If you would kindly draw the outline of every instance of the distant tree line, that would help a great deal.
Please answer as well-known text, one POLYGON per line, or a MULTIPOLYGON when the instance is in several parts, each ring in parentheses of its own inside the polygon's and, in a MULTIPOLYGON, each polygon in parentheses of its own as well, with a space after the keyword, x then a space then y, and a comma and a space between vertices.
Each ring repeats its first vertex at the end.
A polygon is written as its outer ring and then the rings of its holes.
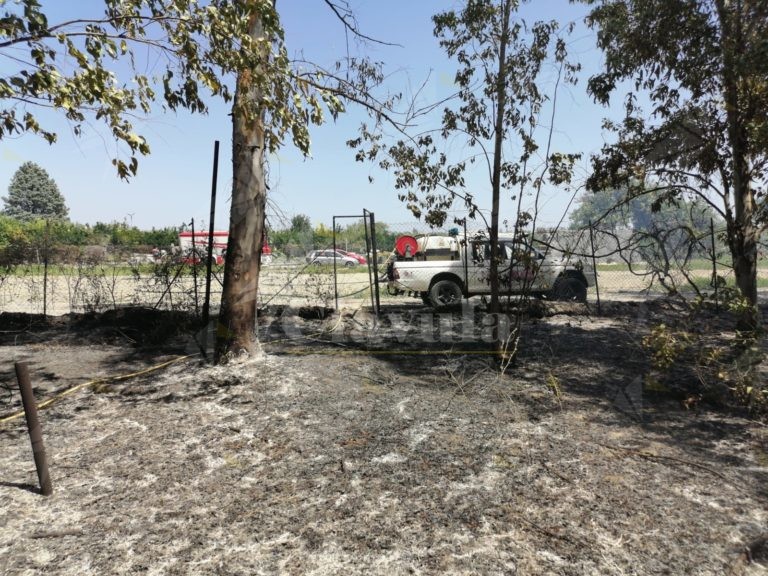
POLYGON ((68 262, 81 256, 82 251, 76 249, 85 246, 101 247, 118 251, 148 247, 169 247, 178 241, 178 228, 174 227, 144 231, 124 223, 106 223, 98 222, 94 225, 73 223, 68 218, 69 211, 56 183, 46 170, 34 162, 24 162, 14 174, 8 188, 8 195, 3 197, 4 208, 0 216, 0 264, 7 265, 38 259, 46 252, 68 262))
MULTIPOLYGON (((0 217, 0 265, 13 264, 38 259, 41 251, 47 249, 69 260, 75 259, 83 247, 102 247, 111 252, 141 251, 153 247, 167 249, 178 242, 178 234, 185 226, 145 230, 119 222, 87 224, 75 223, 62 218, 15 218, 2 213, 0 217)), ((290 225, 280 229, 273 229, 268 232, 268 241, 274 252, 289 257, 304 257, 309 251, 333 247, 333 229, 321 223, 313 227, 308 216, 300 214, 291 219, 290 225)), ((365 224, 360 221, 343 226, 337 226, 336 241, 339 249, 366 254, 365 224)), ((397 236, 385 223, 376 223, 377 248, 382 252, 392 251, 397 236)))
POLYGON ((59 219, 40 219, 24 221, 4 215, 0 215, 0 265, 14 264, 38 259, 42 251, 46 250, 70 260, 74 259, 83 251, 77 249, 92 246, 102 247, 109 251, 120 252, 151 247, 167 248, 178 242, 178 228, 170 227, 159 229, 143 230, 121 223, 111 223, 81 224, 59 219))
POLYGON ((696 196, 661 197, 657 194, 631 193, 627 189, 618 188, 587 193, 581 197, 575 209, 570 215, 570 230, 585 230, 591 225, 596 232, 596 252, 612 254, 611 259, 643 260, 650 264, 668 266, 670 258, 678 262, 688 262, 691 258, 710 257, 711 244, 715 239, 717 252, 721 252, 726 248, 717 234, 713 240, 710 234, 711 224, 720 233, 725 223, 709 205, 696 196))
POLYGON ((696 198, 673 198, 660 201, 658 196, 649 194, 630 195, 623 188, 584 194, 580 199, 575 209, 570 215, 571 228, 579 229, 588 227, 590 223, 599 229, 614 231, 625 229, 648 232, 682 226, 687 226, 696 232, 704 232, 708 230, 713 219, 716 226, 722 225, 722 220, 709 205, 696 198))

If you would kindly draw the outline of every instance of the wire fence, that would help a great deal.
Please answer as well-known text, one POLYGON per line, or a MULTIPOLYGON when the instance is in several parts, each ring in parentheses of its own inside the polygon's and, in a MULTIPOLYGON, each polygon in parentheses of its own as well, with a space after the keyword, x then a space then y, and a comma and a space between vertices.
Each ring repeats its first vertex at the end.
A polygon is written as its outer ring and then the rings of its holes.
MULTIPOLYGON (((646 298, 671 293, 689 297, 713 295, 724 288, 736 285, 731 255, 726 243, 725 229, 712 223, 706 230, 695 230, 683 225, 639 231, 626 228, 614 228, 592 225, 579 229, 537 228, 532 243, 535 248, 548 258, 595 272, 590 279, 589 299, 596 299, 598 291, 593 287, 595 278, 601 296, 607 299, 646 298)), ((409 223, 387 224, 387 230, 394 236, 410 235, 416 237, 427 235, 440 236, 452 235, 462 241, 486 230, 449 226, 435 230, 409 223)), ((757 289, 768 289, 768 243, 758 243, 757 265, 757 289)), ((459 258, 460 250, 453 254, 436 251, 431 258, 459 258)))
MULTIPOLYGON (((725 229, 712 223, 708 230, 696 230, 684 225, 658 229, 644 230, 616 229, 593 226, 578 230, 542 231, 537 236, 545 247, 554 253, 591 262, 596 270, 600 293, 607 297, 623 295, 652 296, 667 293, 689 296, 717 295, 718 290, 736 285, 731 254, 726 244, 725 229)), ((768 288, 768 246, 764 243, 757 243, 757 289, 768 288)))
MULTIPOLYGON (((106 252, 96 257, 70 251, 72 257, 64 260, 55 257, 60 252, 52 248, 50 252, 41 249, 39 260, 0 263, 0 312, 20 312, 51 315, 97 312, 126 307, 138 306, 198 313, 202 310, 205 296, 206 266, 198 259, 193 260, 167 255, 155 258, 150 254, 142 254, 140 258, 106 252)), ((262 263, 259 285, 258 306, 281 305, 332 307, 337 293, 341 300, 362 301, 369 296, 370 283, 367 266, 356 263, 354 268, 340 266, 334 275, 333 266, 326 263, 308 262, 306 258, 276 256, 262 263)), ((217 264, 212 267, 210 302, 212 311, 217 309, 221 299, 223 279, 223 265, 217 264)))
MULTIPOLYGON (((201 261, 175 254, 153 252, 131 253, 110 251, 102 247, 74 247, 42 242, 21 252, 8 245, 0 253, 0 312, 23 312, 53 315, 94 312, 130 306, 138 306, 199 312, 203 308, 206 267, 201 261)), ((629 230, 603 229, 596 226, 578 230, 537 230, 533 245, 547 256, 594 267, 601 298, 609 299, 643 298, 672 293, 694 296, 713 292, 734 284, 733 266, 724 241, 724 230, 714 227, 700 234, 681 229, 639 233, 629 230)), ((303 247, 303 255, 294 248, 290 257, 275 248, 271 257, 263 261, 259 283, 259 306, 279 305, 333 307, 338 296, 340 306, 358 306, 371 301, 371 279, 382 277, 396 241, 403 236, 454 236, 460 240, 478 231, 452 225, 438 231, 411 222, 407 223, 376 223, 378 252, 375 256, 364 240, 343 238, 337 244, 338 252, 333 256, 331 242, 303 247)), ((758 289, 768 288, 768 246, 763 242, 758 249, 758 289)), ((215 311, 220 301, 224 266, 217 264, 212 267, 211 309, 215 311)), ((460 258, 459 254, 435 250, 431 258, 460 258)), ((381 289, 384 304, 398 301, 381 289)), ((591 286, 587 298, 594 299, 598 292, 591 286)))

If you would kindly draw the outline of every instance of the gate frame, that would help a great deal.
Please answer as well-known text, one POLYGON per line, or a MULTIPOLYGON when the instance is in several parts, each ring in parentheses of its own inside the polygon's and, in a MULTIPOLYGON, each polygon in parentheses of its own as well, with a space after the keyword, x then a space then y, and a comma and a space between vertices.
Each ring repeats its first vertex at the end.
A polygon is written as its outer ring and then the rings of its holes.
MULTIPOLYGON (((369 282, 369 286, 371 289, 371 304, 375 317, 378 318, 380 311, 380 296, 378 270, 378 252, 376 243, 375 226, 375 217, 373 212, 363 209, 363 215, 333 215, 332 220, 333 250, 335 255, 337 249, 336 226, 337 219, 362 219, 364 225, 366 245, 366 256, 370 255, 367 259, 369 282)), ((334 279, 334 295, 335 307, 338 311, 337 259, 335 257, 333 261, 334 279)))

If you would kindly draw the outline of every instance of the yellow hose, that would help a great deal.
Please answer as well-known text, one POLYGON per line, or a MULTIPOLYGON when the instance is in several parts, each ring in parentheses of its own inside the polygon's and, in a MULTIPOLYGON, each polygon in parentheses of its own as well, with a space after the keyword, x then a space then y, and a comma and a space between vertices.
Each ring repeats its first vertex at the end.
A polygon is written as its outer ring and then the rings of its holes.
MULTIPOLYGON (((140 376, 166 367, 174 363, 196 356, 197 354, 185 355, 146 369, 132 373, 111 377, 101 378, 75 385, 56 395, 38 404, 37 409, 43 409, 51 405, 62 398, 86 387, 95 385, 122 381, 140 376)), ((11 421, 24 415, 24 410, 0 418, 0 424, 11 421)))

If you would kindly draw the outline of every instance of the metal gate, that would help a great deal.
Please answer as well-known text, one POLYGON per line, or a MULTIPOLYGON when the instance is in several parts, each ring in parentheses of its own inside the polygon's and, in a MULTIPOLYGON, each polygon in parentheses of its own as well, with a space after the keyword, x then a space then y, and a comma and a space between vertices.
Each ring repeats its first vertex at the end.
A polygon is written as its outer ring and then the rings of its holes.
MULTIPOLYGON (((377 319, 380 311, 380 295, 378 265, 378 250, 376 242, 375 214, 364 208, 362 215, 333 215, 333 250, 335 255, 337 250, 337 220, 348 219, 355 219, 363 221, 365 233, 366 251, 369 282, 372 309, 377 319)), ((334 296, 336 310, 339 306, 338 297, 337 258, 333 258, 334 286, 334 296)))

